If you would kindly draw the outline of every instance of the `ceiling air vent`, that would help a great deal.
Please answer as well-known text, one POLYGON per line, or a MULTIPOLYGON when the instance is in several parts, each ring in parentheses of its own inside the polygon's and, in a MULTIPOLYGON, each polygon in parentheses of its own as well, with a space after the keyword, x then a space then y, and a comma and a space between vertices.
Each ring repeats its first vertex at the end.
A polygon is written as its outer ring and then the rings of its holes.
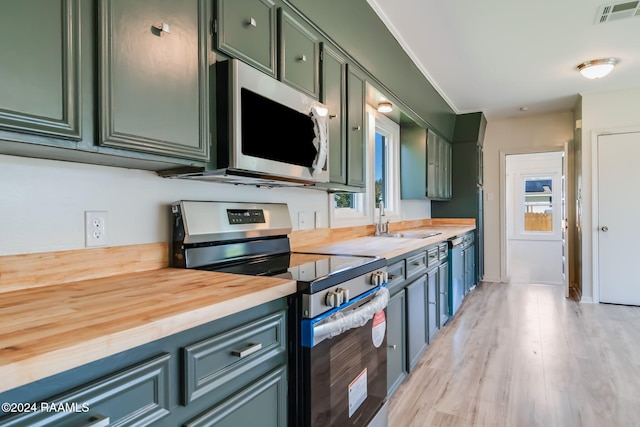
POLYGON ((640 0, 635 1, 605 5, 599 7, 595 22, 596 24, 600 24, 617 20, 640 16, 640 0))

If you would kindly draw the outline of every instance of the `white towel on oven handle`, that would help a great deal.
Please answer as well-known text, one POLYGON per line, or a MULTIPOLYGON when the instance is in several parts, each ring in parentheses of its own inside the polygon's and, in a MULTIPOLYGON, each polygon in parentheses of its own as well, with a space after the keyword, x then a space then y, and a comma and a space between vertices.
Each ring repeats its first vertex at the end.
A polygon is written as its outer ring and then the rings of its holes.
POLYGON ((387 307, 390 296, 389 291, 386 287, 382 287, 374 294, 374 298, 364 305, 345 314, 342 312, 337 312, 330 316, 322 322, 314 326, 313 331, 314 345, 328 338, 332 338, 352 329, 364 326, 376 313, 387 307))

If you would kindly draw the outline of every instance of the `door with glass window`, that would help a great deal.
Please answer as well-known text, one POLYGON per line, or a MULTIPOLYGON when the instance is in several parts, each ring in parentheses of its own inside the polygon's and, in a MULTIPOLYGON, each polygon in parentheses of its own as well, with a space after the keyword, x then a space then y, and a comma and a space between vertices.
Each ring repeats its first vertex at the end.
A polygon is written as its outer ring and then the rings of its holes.
POLYGON ((565 283, 563 275, 563 241, 562 237, 563 227, 562 199, 563 195, 563 152, 559 152, 509 155, 506 160, 508 183, 507 206, 508 241, 507 262, 507 273, 512 283, 537 283, 563 286, 565 283))

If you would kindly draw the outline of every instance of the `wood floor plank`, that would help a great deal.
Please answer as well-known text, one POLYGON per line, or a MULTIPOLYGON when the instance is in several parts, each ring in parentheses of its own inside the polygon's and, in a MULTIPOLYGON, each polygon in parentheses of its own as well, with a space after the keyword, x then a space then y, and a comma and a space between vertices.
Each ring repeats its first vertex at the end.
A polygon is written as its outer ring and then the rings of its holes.
POLYGON ((417 426, 528 426, 588 427, 593 426, 640 426, 640 308, 605 304, 584 304, 565 298, 562 287, 539 285, 517 285, 481 283, 464 301, 458 313, 440 332, 412 373, 391 399, 389 425, 394 427, 417 426))

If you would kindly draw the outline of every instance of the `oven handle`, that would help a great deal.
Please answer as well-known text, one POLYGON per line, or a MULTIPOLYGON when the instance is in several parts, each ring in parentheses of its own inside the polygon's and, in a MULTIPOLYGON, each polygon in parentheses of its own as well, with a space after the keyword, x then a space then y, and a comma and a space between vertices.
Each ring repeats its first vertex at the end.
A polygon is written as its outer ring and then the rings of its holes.
POLYGON ((376 291, 372 300, 361 306, 344 314, 345 310, 334 313, 322 322, 317 323, 313 327, 313 341, 314 345, 326 339, 335 337, 351 329, 364 326, 378 312, 382 311, 387 307, 390 296, 389 291, 386 287, 382 287, 376 291))

